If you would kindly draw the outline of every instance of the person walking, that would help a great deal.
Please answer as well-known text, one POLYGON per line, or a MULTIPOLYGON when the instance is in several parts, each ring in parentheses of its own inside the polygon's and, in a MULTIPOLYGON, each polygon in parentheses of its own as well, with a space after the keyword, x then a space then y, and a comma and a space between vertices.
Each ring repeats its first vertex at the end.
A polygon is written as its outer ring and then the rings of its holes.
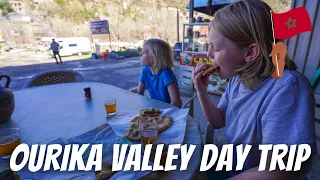
POLYGON ((61 57, 59 53, 60 47, 59 43, 55 42, 55 39, 52 39, 52 41, 50 49, 51 50, 53 51, 53 55, 56 61, 56 65, 57 64, 59 63, 57 57, 58 54, 60 61, 61 65, 62 63, 61 57))

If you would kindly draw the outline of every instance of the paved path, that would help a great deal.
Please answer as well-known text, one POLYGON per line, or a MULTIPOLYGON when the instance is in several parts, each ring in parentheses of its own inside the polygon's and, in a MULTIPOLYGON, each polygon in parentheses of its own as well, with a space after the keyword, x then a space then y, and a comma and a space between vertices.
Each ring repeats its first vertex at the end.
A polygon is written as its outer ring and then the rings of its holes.
MULTIPOLYGON (((32 53, 27 53, 23 54, 12 54, 0 55, 0 73, 8 75, 13 79, 11 83, 10 88, 14 90, 19 90, 28 79, 39 72, 50 70, 58 69, 63 70, 72 70, 76 71, 80 73, 85 77, 86 81, 99 82, 109 84, 125 89, 129 89, 133 87, 137 86, 140 72, 141 68, 140 61, 140 57, 129 58, 118 60, 114 60, 104 61, 100 59, 82 59, 78 56, 73 57, 63 58, 63 64, 55 64, 55 59, 50 59, 44 54, 40 54, 36 55, 32 53)), ((5 84, 2 81, 1 84, 5 84)))

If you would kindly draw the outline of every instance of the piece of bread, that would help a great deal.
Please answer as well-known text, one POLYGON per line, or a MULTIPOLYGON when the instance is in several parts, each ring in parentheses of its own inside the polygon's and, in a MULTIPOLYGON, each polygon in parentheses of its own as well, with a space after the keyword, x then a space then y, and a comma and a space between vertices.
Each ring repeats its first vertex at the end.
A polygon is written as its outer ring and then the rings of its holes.
POLYGON ((169 128, 172 124, 173 121, 171 117, 169 116, 162 116, 157 123, 158 127, 158 132, 160 133, 164 131, 169 128))
POLYGON ((134 117, 131 121, 132 122, 138 122, 139 120, 139 116, 134 117))
POLYGON ((141 140, 140 131, 139 132, 140 125, 138 123, 134 122, 132 122, 129 126, 124 137, 129 140, 137 141, 141 140))
POLYGON ((214 64, 212 64, 204 73, 203 75, 210 74, 217 74, 219 72, 220 68, 218 65, 214 64))
POLYGON ((155 108, 147 108, 149 109, 142 110, 140 111, 140 115, 153 116, 157 116, 161 114, 161 111, 155 108))
POLYGON ((158 134, 164 131, 170 127, 172 127, 171 126, 173 122, 172 118, 169 116, 161 116, 161 111, 157 109, 153 108, 148 108, 150 109, 142 110, 140 111, 140 115, 133 118, 124 136, 126 139, 135 141, 139 141, 141 140, 140 129, 140 124, 150 123, 154 123, 157 124, 158 128, 158 134))

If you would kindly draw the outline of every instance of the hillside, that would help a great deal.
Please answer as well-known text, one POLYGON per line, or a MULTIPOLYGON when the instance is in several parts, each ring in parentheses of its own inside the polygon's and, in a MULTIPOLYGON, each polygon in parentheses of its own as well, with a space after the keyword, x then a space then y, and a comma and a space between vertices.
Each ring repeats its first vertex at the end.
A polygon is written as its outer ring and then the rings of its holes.
MULTIPOLYGON (((7 40, 18 43, 33 43, 40 39, 40 37, 47 36, 65 37, 78 36, 90 37, 88 22, 97 19, 108 19, 109 23, 112 41, 123 41, 134 42, 151 37, 159 37, 171 43, 175 42, 177 38, 177 8, 179 9, 180 31, 182 33, 182 24, 188 22, 189 10, 185 8, 190 0, 99 0, 21 0, 25 3, 26 14, 32 17, 31 21, 32 26, 27 23, 14 23, 1 21, 0 31, 2 31, 2 35, 7 40)), ((264 0, 277 12, 281 12, 290 10, 291 0, 264 0)), ((109 36, 94 36, 93 38, 108 40, 109 36)))
MULTIPOLYGON (((143 39, 145 37, 156 36, 164 39, 173 41, 176 33, 176 29, 171 27, 176 27, 176 11, 168 11, 168 7, 179 7, 181 14, 187 12, 186 5, 188 1, 186 0, 171 0, 161 1, 131 0, 126 0, 127 5, 125 5, 123 0, 115 0, 111 1, 95 0, 88 1, 82 0, 74 0, 66 2, 63 0, 49 0, 36 7, 31 8, 30 14, 42 18, 44 22, 48 23, 57 37, 82 36, 89 37, 88 21, 96 19, 108 19, 110 28, 112 41, 135 41, 143 39)), ((98 38, 108 39, 104 36, 98 38)))

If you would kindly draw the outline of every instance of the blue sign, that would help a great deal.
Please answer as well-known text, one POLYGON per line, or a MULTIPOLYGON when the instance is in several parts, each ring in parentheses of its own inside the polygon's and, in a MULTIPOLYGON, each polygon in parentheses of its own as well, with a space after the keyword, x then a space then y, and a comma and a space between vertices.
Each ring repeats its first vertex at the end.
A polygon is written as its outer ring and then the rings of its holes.
POLYGON ((90 24, 90 30, 91 34, 109 34, 109 30, 108 21, 106 20, 98 20, 96 21, 91 21, 90 24))

